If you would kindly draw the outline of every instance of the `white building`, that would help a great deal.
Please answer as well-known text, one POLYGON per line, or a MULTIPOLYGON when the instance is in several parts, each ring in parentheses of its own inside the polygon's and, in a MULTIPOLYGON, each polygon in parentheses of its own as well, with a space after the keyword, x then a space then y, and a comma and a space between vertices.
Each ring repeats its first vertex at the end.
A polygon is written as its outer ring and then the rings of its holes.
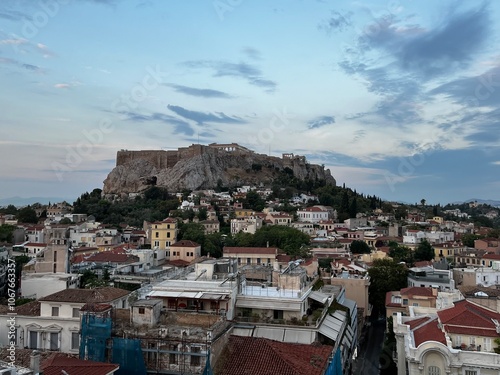
POLYGON ((317 206, 313 206, 297 211, 298 221, 302 222, 317 223, 324 220, 328 220, 330 215, 329 211, 322 207, 317 206))
POLYGON ((26 297, 39 299, 57 292, 67 289, 78 289, 80 286, 80 279, 81 275, 77 274, 57 273, 51 273, 47 272, 39 273, 27 272, 22 275, 21 282, 21 286, 22 296, 26 297))
POLYGON ((263 220, 261 218, 254 216, 251 217, 234 219, 231 219, 231 234, 236 234, 240 232, 255 234, 256 231, 262 227, 263 220))
MULTIPOLYGON (((68 353, 79 353, 80 310, 86 303, 106 303, 116 308, 127 308, 130 291, 108 287, 95 289, 69 289, 61 291, 32 302, 16 307, 14 338, 17 347, 44 350, 55 350, 68 353)), ((6 305, 4 310, 0 310, 0 346, 9 346, 8 332, 12 318, 6 305)))

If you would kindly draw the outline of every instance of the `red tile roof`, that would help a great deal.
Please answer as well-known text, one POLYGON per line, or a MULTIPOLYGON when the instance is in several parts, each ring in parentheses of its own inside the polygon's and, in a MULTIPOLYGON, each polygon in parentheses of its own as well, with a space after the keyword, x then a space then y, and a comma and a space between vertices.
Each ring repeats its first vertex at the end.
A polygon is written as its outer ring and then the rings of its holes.
POLYGON ((62 356, 57 353, 42 363, 41 368, 44 375, 58 375, 66 373, 73 375, 86 375, 90 374, 95 375, 107 375, 112 373, 119 369, 119 365, 117 364, 100 362, 95 362, 87 360, 83 360, 76 358, 70 358, 66 356, 62 356))
POLYGON ((328 359, 332 352, 333 347, 326 345, 317 346, 311 345, 284 343, 262 338, 231 336, 227 345, 228 355, 221 368, 220 375, 317 375, 323 374, 328 364, 328 359))
POLYGON ((413 331, 414 337, 415 347, 417 347, 423 343, 430 341, 436 341, 446 345, 446 338, 444 332, 439 328, 437 319, 434 319, 418 327, 413 331))
POLYGON ((224 247, 223 249, 223 253, 226 254, 230 253, 231 254, 267 254, 274 255, 278 253, 280 249, 273 247, 224 247))
POLYGON ((18 306, 15 308, 15 312, 17 315, 30 316, 40 316, 40 302, 36 301, 32 301, 25 304, 18 306))
POLYGON ((432 287, 408 287, 406 288, 401 289, 401 295, 406 295, 410 297, 411 298, 414 296, 430 296, 430 297, 434 296, 432 287))
POLYGON ((180 240, 171 245, 171 247, 196 247, 200 246, 199 244, 193 241, 189 240, 180 240))
POLYGON ((110 302, 127 295, 130 293, 129 291, 112 287, 101 287, 103 288, 89 289, 66 289, 42 298, 38 301, 63 302, 86 303, 95 303, 110 302))
POLYGON ((448 308, 437 312, 440 321, 444 326, 444 330, 457 333, 469 334, 474 331, 476 336, 482 333, 492 333, 486 336, 492 336, 499 337, 500 334, 496 333, 496 327, 493 321, 494 320, 500 321, 500 314, 494 311, 465 300, 455 302, 455 307, 448 308))
POLYGON ((45 247, 49 246, 45 243, 38 243, 30 242, 24 245, 26 247, 45 247))

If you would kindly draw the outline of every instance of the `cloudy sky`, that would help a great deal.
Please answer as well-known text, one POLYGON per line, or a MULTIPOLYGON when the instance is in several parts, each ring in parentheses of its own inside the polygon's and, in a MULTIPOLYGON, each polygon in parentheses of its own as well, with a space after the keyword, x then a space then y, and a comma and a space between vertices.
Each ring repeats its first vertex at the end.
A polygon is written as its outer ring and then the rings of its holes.
POLYGON ((121 149, 170 149, 195 143, 236 142, 262 153, 294 152, 331 169, 338 183, 387 199, 411 202, 445 203, 472 198, 500 199, 500 49, 500 2, 413 0, 370 1, 240 0, 157 1, 151 0, 0 0, 0 197, 60 196, 74 198, 101 185, 115 163, 116 152, 121 149))

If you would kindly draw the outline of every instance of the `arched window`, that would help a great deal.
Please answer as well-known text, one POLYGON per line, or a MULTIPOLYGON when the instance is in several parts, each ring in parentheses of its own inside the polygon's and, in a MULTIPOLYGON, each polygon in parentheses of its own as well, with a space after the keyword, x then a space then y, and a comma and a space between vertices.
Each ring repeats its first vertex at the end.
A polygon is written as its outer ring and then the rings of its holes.
POLYGON ((440 375, 440 368, 436 366, 429 366, 428 369, 428 375, 440 375))

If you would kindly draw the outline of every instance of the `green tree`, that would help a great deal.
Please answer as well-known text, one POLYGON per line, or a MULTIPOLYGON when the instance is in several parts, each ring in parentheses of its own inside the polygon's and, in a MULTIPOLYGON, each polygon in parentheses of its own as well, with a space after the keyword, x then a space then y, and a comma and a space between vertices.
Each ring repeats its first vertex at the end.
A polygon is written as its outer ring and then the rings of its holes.
POLYGON ((480 235, 472 234, 466 233, 468 234, 464 234, 461 236, 461 240, 464 246, 470 247, 474 247, 474 242, 476 239, 480 239, 481 237, 480 235))
POLYGON ((429 242, 425 239, 423 239, 419 244, 415 250, 414 257, 416 261, 429 261, 435 258, 435 253, 434 249, 429 242))
POLYGON ((19 210, 16 216, 17 220, 21 223, 36 223, 38 222, 38 218, 34 209, 33 209, 29 206, 28 206, 19 210))
POLYGON ((59 224, 70 224, 72 223, 71 219, 64 217, 66 218, 61 219, 59 222, 59 224))
POLYGON ((407 280, 408 270, 405 265, 400 264, 394 260, 388 259, 378 259, 373 262, 373 266, 368 269, 368 273, 370 277, 369 296, 369 302, 380 311, 385 311, 385 298, 388 291, 397 291, 403 288, 407 287, 407 280))
POLYGON ((357 200, 355 196, 354 196, 351 202, 349 209, 349 214, 350 218, 355 218, 357 213, 357 200))
POLYGON ((265 207, 265 201, 256 191, 252 190, 247 193, 245 198, 243 202, 244 207, 249 208, 255 211, 262 211, 265 207))
POLYGON ((201 245, 205 242, 205 234, 203 225, 197 223, 191 222, 193 223, 181 223, 179 226, 179 231, 178 240, 190 240, 195 242, 201 245))
POLYGON ((401 245, 393 241, 388 244, 390 249, 388 254, 394 261, 398 262, 404 262, 408 265, 413 266, 414 262, 414 253, 409 247, 401 245))
POLYGON ((0 226, 0 242, 5 242, 12 243, 12 235, 16 228, 15 226, 5 224, 0 226))
POLYGON ((201 208, 200 207, 198 214, 198 219, 202 221, 205 220, 207 220, 208 215, 207 210, 207 208, 203 208, 205 207, 201 208))
POLYGON ((353 254, 368 254, 372 251, 371 250, 367 243, 361 240, 353 240, 350 246, 350 249, 353 254))

